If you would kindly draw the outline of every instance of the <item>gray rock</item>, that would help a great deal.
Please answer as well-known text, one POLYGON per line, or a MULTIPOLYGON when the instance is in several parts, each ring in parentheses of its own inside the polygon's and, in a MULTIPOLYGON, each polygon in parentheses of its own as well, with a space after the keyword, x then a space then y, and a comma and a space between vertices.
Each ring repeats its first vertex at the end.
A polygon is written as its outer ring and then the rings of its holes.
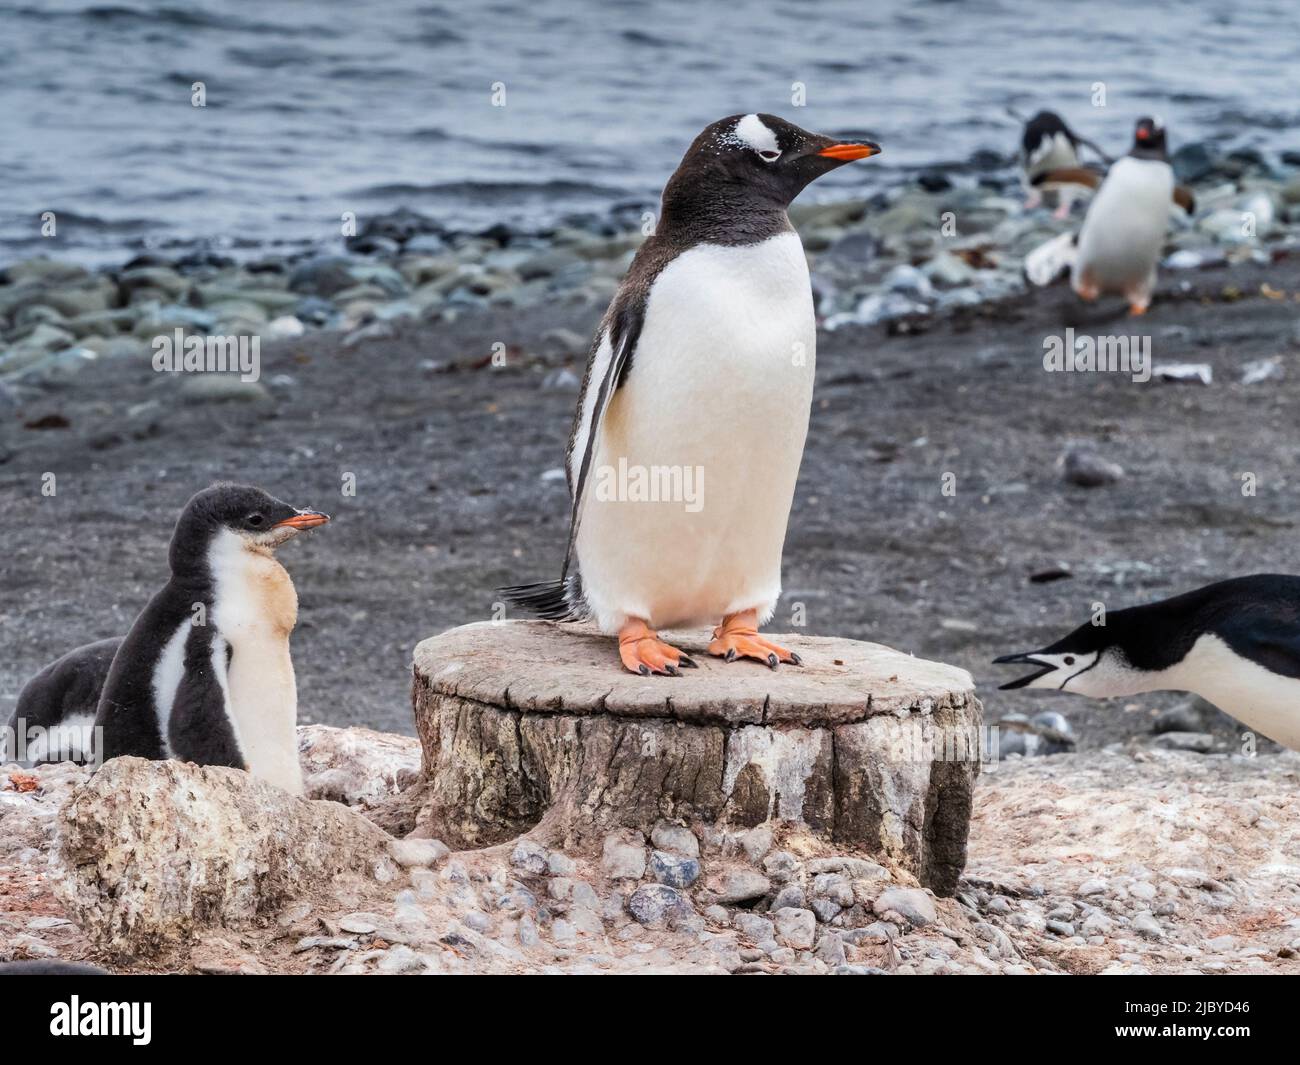
POLYGON ((1124 474, 1123 468, 1117 464, 1104 458, 1093 449, 1081 447, 1073 447, 1066 452, 1062 460, 1063 476, 1067 483, 1089 488, 1098 487, 1114 483, 1123 478, 1124 474))
POLYGON ((383 953, 377 964, 378 971, 382 973, 395 974, 417 972, 424 970, 427 966, 423 958, 409 947, 400 944, 391 947, 383 953))
POLYGON ((811 910, 794 908, 784 908, 775 912, 773 916, 778 936, 789 946, 798 950, 806 950, 813 946, 817 923, 815 914, 811 910))
POLYGON ((1215 744, 1213 735, 1208 733, 1166 732, 1155 737, 1152 742, 1154 746, 1168 750, 1178 750, 1205 754, 1213 751, 1215 744))
POLYGON ((214 926, 236 929, 262 923, 288 902, 362 889, 385 861, 389 837, 375 825, 342 805, 305 800, 239 770, 129 757, 112 758, 74 791, 58 815, 58 855, 64 871, 55 884, 66 911, 101 950, 133 956, 154 956, 187 947, 201 931, 214 926))
POLYGON ((389 845, 389 853, 398 864, 406 868, 419 867, 430 867, 435 865, 450 853, 450 848, 437 839, 401 839, 392 841, 389 845))
POLYGON ((731 917, 730 912, 725 907, 715 904, 707 907, 704 912, 704 916, 710 921, 716 924, 727 925, 731 923, 731 917))
POLYGON ((688 828, 660 820, 655 826, 651 834, 651 842, 661 851, 690 858, 698 858, 700 854, 700 844, 695 834, 688 828))
POLYGON ((844 943, 840 935, 835 932, 826 932, 822 936, 817 946, 816 955, 823 962, 832 968, 846 964, 846 955, 844 943))
POLYGON ((547 860, 547 871, 550 875, 567 877, 573 875, 577 869, 576 861, 559 851, 552 851, 547 860))
POLYGON ((573 882, 570 895, 574 905, 595 909, 601 907, 600 899, 593 887, 585 881, 577 880, 573 882))
POLYGON ((1057 935, 1067 937, 1072 937, 1075 933, 1074 926, 1070 922, 1059 920, 1048 920, 1046 923, 1047 930, 1057 935))
POLYGON ((844 907, 828 898, 816 898, 811 904, 811 908, 821 923, 829 923, 842 912, 844 907))
MULTIPOLYGON (((815 876, 825 873, 843 873, 852 879, 863 879, 872 880, 889 878, 889 873, 882 865, 868 859, 845 856, 837 856, 809 860, 805 867, 808 873, 815 876)), ((782 855, 789 852, 777 852, 782 855)))
POLYGON ((938 918, 933 898, 922 889, 891 887, 882 892, 873 903, 873 909, 876 914, 887 919, 897 916, 910 926, 925 926, 933 923, 938 918))
POLYGON ((548 848, 532 840, 520 839, 512 851, 510 858, 511 865, 528 873, 540 875, 547 871, 551 852, 548 848))
POLYGON ((735 913, 731 920, 733 926, 753 942, 761 943, 775 938, 775 925, 773 921, 754 913, 742 910, 735 913))
POLYGON ((638 923, 650 927, 670 926, 693 915, 694 910, 689 900, 674 888, 659 884, 640 886, 628 900, 628 911, 638 923))
POLYGON ((614 879, 629 879, 638 880, 644 876, 646 868, 646 852, 644 837, 641 833, 626 829, 620 829, 607 835, 604 841, 602 851, 602 869, 607 877, 614 879))
POLYGON ((791 878, 801 868, 801 864, 795 856, 787 851, 774 851, 763 858, 763 869, 772 880, 783 883, 791 878))
POLYGON ((1143 937, 1150 939, 1163 939, 1166 934, 1150 912, 1141 912, 1134 917, 1132 923, 1133 930, 1143 937))
POLYGON ((771 909, 775 910, 783 908, 805 908, 806 901, 805 894, 802 888, 796 884, 788 884, 778 891, 771 904, 771 909))
POLYGON ((295 293, 327 298, 354 286, 357 280, 352 271, 353 260, 339 256, 318 256, 299 264, 289 275, 288 288, 295 293))
POLYGON ((239 373, 222 373, 204 373, 186 376, 179 388, 179 394, 183 401, 191 404, 235 402, 262 405, 274 405, 274 398, 261 382, 241 380, 239 373))
POLYGON ((729 870, 719 878, 713 888, 717 903, 732 905, 764 897, 770 893, 771 883, 767 877, 754 870, 739 868, 729 870))
POLYGON ((1188 699, 1159 712, 1152 723, 1152 732, 1156 734, 1173 733, 1203 733, 1205 725, 1205 716, 1201 704, 1193 699, 1188 699))
POLYGON ((697 859, 685 857, 656 849, 652 852, 650 866, 651 874, 657 882, 678 888, 690 887, 700 876, 700 864, 697 859))

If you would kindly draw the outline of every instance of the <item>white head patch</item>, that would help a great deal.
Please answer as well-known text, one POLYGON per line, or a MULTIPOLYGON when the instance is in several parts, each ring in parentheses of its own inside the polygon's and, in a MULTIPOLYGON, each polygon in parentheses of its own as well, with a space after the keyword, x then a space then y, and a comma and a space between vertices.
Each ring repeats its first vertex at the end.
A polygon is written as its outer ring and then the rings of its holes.
POLYGON ((770 159, 773 153, 780 154, 780 148, 775 134, 760 118, 757 114, 747 114, 738 121, 735 128, 735 136, 749 147, 770 159))

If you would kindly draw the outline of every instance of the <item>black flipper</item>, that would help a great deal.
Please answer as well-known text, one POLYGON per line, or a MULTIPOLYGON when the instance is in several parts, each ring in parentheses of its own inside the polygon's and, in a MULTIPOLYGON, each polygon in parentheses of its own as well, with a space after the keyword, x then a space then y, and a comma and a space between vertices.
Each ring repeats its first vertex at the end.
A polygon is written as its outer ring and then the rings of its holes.
POLYGON ((205 629, 195 628, 186 643, 183 673, 174 698, 168 723, 168 741, 173 757, 203 765, 214 765, 248 769, 226 709, 225 672, 229 657, 224 644, 213 654, 212 639, 221 640, 214 633, 210 639, 205 629))
MULTIPOLYGON (((608 321, 611 355, 606 371, 599 382, 585 443, 572 486, 570 529, 561 575, 558 580, 501 588, 500 592, 508 602, 544 619, 556 621, 575 621, 584 619, 588 613, 582 601, 580 575, 570 573, 592 463, 603 419, 615 392, 625 383, 644 321, 644 299, 633 299, 626 306, 614 308, 608 321)), ((601 345, 599 339, 591 356, 593 368, 601 345)), ((579 400, 579 418, 585 403, 585 388, 579 400)), ((586 388, 595 383, 588 379, 586 388)))

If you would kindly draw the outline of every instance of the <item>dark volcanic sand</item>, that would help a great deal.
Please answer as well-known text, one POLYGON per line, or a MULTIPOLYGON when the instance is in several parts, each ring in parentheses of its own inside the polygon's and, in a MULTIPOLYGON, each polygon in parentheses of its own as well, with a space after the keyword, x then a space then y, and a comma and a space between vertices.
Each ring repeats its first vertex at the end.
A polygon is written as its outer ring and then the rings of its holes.
MULTIPOLYGON (((883 328, 846 330, 820 338, 816 405, 786 548, 784 597, 771 629, 790 628, 792 603, 805 603, 808 632, 871 639, 971 669, 991 715, 1051 708, 1067 713, 1086 748, 1149 729, 1150 714, 1178 696, 1148 696, 1139 711, 1075 698, 996 692, 996 684, 1017 674, 988 665, 994 655, 1039 646, 1084 620, 1094 599, 1118 608, 1236 574, 1294 570, 1299 380, 1294 342, 1300 263, 1166 275, 1149 316, 1128 320, 1117 300, 1086 309, 1063 286, 931 324, 922 334, 888 336, 883 328), (1126 376, 1047 374, 1041 368, 1043 336, 1069 324, 1094 333, 1149 333, 1156 360, 1212 363, 1214 385, 1131 383, 1126 376), (1092 441, 1128 472, 1116 485, 1089 490, 1064 484, 1056 461, 1070 440, 1092 441), (1281 355, 1287 377, 1246 387, 1238 382, 1242 363, 1281 355), (1028 577, 1060 563, 1071 567, 1073 578, 1035 585, 1028 577), (1244 499, 1239 474, 1256 473, 1259 495, 1244 499), (1288 293, 1286 302, 1260 296, 1261 281, 1288 293), (956 474, 956 496, 941 495, 943 473, 956 474), (1235 302, 1221 297, 1227 284, 1247 294, 1235 302)), ((4 515, 0 616, 7 650, 0 665, 0 721, 7 719, 22 682, 44 663, 78 643, 122 633, 165 576, 165 545, 178 509, 193 491, 222 476, 257 483, 294 503, 324 508, 337 520, 281 551, 301 596, 294 650, 303 719, 409 731, 409 660, 415 642, 446 627, 491 616, 497 585, 556 575, 565 540, 567 497, 563 481, 540 478, 561 465, 576 393, 543 389, 542 333, 559 325, 588 333, 602 308, 559 302, 542 310, 469 313, 454 324, 401 325, 395 337, 344 349, 339 335, 313 335, 264 350, 263 377, 278 401, 269 409, 246 403, 186 405, 176 399, 179 381, 122 361, 89 366, 69 387, 16 409, 0 407, 0 507, 4 515), (482 361, 498 339, 512 345, 512 367, 435 372, 426 362, 482 361), (58 474, 56 498, 39 493, 44 471, 58 474), (24 428, 53 414, 68 420, 67 428, 24 428), (340 496, 346 472, 356 473, 356 498, 340 496)))

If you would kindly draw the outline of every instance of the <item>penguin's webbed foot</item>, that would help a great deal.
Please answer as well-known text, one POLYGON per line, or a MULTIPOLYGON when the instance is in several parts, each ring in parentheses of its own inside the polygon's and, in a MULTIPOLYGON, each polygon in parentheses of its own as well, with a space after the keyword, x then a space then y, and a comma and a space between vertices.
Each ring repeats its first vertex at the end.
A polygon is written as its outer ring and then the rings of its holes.
POLYGON ((803 665, 798 655, 760 636, 757 631, 757 611, 751 610, 726 616, 721 625, 714 629, 713 638, 708 647, 709 653, 730 662, 740 658, 750 658, 763 663, 775 670, 780 663, 803 665))
POLYGON ((658 675, 679 676, 681 668, 698 668, 696 663, 683 652, 658 638, 657 633, 650 629, 647 623, 639 619, 631 619, 619 629, 619 654, 625 669, 643 676, 658 675))

